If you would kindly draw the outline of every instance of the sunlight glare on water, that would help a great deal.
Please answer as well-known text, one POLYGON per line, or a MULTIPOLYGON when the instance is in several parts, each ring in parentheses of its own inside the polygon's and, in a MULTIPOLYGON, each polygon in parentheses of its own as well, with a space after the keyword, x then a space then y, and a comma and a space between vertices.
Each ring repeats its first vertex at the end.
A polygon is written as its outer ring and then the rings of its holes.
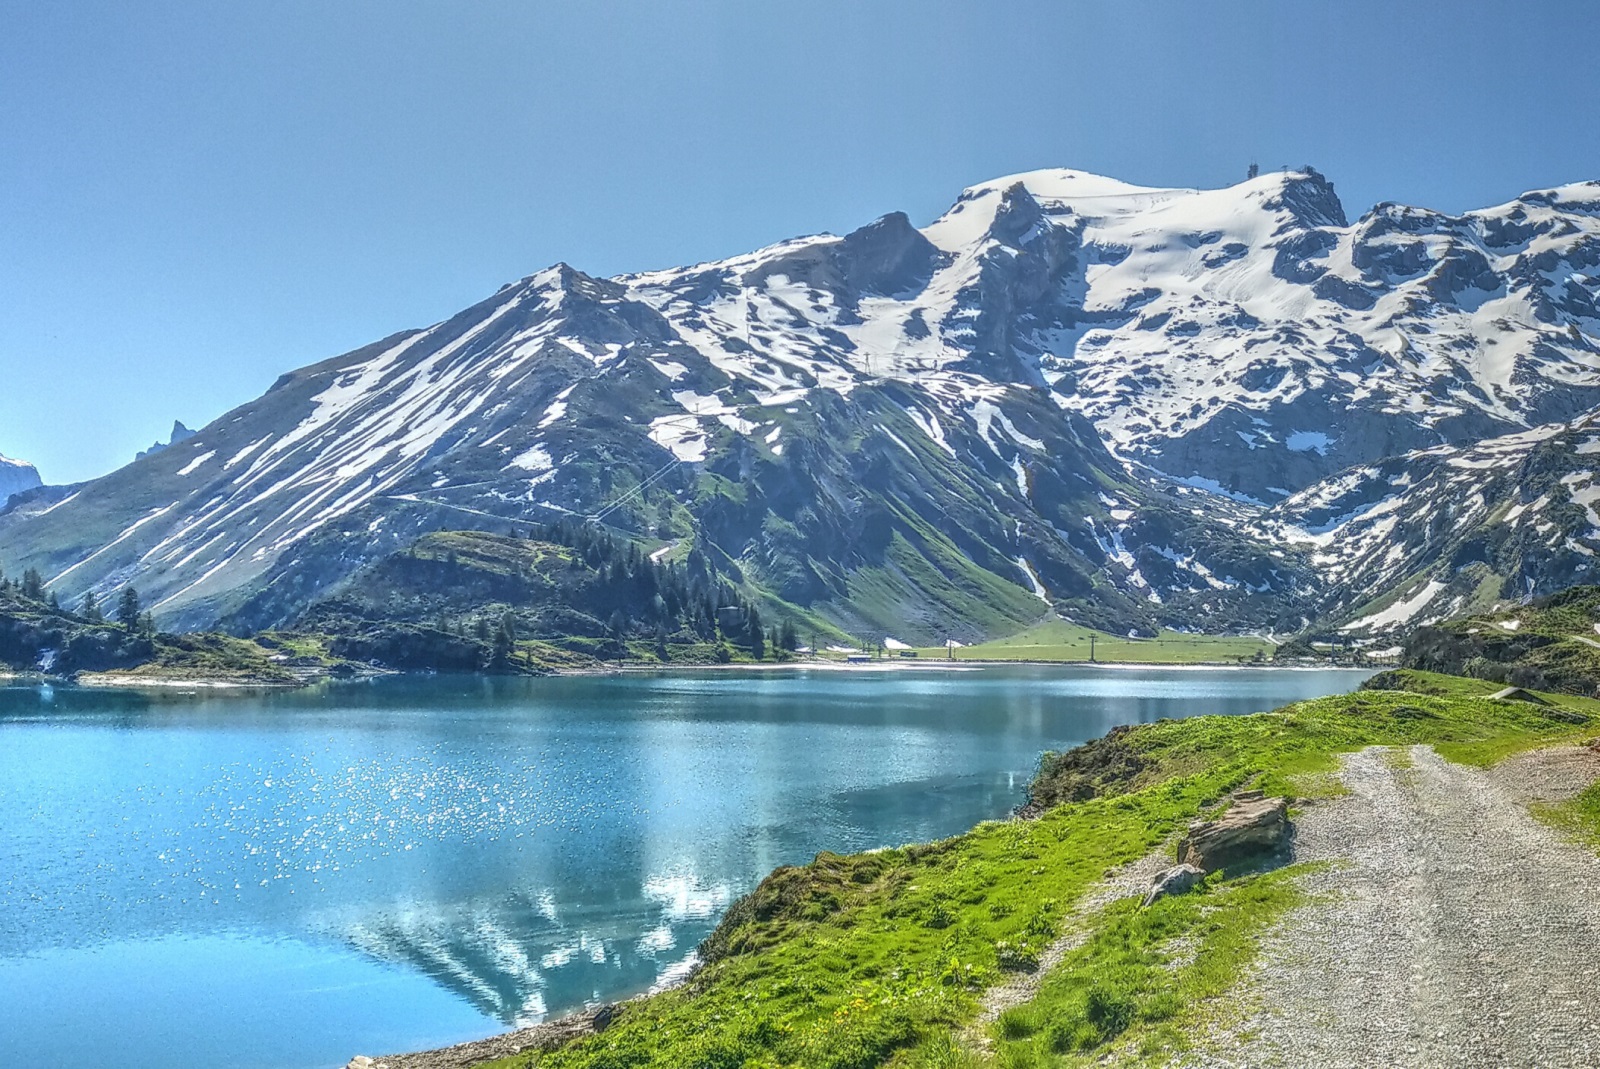
POLYGON ((451 1043, 658 987, 682 976, 723 910, 771 869, 827 850, 850 851, 950 835, 1017 805, 1040 750, 1072 745, 1122 723, 1209 712, 1244 713, 1354 686, 1362 676, 1349 672, 1113 671, 1023 667, 974 671, 706 673, 512 680, 402 678, 298 692, 215 696, 0 686, 0 1065, 72 1065, 116 1049, 120 1069, 339 1065, 352 1056, 451 1043))

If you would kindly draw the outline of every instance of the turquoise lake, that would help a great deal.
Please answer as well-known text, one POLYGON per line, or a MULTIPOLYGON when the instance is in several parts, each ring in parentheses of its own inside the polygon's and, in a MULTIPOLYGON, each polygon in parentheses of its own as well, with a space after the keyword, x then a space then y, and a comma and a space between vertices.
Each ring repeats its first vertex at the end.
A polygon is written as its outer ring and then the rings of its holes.
POLYGON ((1365 672, 1027 667, 949 670, 899 667, 499 679, 399 677, 278 694, 134 692, 0 685, 0 1065, 16 1069, 114 1064, 120 1069, 332 1069, 354 1056, 442 1046, 650 989, 680 976, 726 906, 780 863, 949 835, 1018 805, 1039 753, 1096 737, 1115 725, 1206 713, 1245 713, 1356 687, 1365 672))

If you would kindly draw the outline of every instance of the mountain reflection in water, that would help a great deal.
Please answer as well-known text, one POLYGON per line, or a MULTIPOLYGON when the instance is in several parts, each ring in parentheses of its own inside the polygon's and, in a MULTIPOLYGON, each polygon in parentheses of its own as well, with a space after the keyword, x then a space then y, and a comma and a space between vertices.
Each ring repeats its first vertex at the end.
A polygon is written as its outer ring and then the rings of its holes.
POLYGON ((1120 723, 1191 714, 1248 712, 1356 685, 1361 675, 1344 672, 1106 671, 1021 667, 972 671, 706 673, 514 680, 397 678, 309 691, 221 696, 0 686, 0 1002, 13 1008, 0 1042, 0 1065, 66 1060, 115 1047, 124 1067, 204 1065, 215 1052, 171 1043, 163 1030, 196 1029, 274 1065, 338 1064, 357 1050, 449 1042, 646 990, 680 976, 728 903, 778 865, 805 861, 822 849, 844 852, 952 835, 1017 804, 1041 750, 1071 745, 1120 723), (62 998, 98 1008, 88 1023, 61 1005, 62 998))

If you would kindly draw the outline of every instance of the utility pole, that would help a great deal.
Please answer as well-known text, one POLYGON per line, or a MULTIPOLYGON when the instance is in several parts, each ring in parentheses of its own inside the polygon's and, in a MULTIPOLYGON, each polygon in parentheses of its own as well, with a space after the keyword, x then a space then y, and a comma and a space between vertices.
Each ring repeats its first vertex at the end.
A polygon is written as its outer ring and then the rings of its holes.
POLYGON ((1089 659, 1091 663, 1094 663, 1096 659, 1095 654, 1095 648, 1096 636, 1092 631, 1090 637, 1090 655, 1089 659))

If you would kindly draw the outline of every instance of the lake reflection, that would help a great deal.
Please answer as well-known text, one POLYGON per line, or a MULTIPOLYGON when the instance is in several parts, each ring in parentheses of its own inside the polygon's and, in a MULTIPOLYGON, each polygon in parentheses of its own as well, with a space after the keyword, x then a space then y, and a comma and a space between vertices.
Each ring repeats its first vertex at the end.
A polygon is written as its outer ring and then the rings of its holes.
POLYGON ((116 1049, 120 1066, 336 1066, 352 1055, 451 1042, 647 989, 679 975, 728 902, 776 865, 804 861, 821 849, 847 851, 950 835, 1016 805, 1041 749, 1069 746, 1122 723, 1210 712, 1242 713, 1355 686, 1362 675, 1348 672, 1126 671, 1017 667, 962 671, 803 671, 573 677, 540 680, 392 679, 292 693, 220 697, 0 687, 0 1065, 56 1065, 116 1049))

